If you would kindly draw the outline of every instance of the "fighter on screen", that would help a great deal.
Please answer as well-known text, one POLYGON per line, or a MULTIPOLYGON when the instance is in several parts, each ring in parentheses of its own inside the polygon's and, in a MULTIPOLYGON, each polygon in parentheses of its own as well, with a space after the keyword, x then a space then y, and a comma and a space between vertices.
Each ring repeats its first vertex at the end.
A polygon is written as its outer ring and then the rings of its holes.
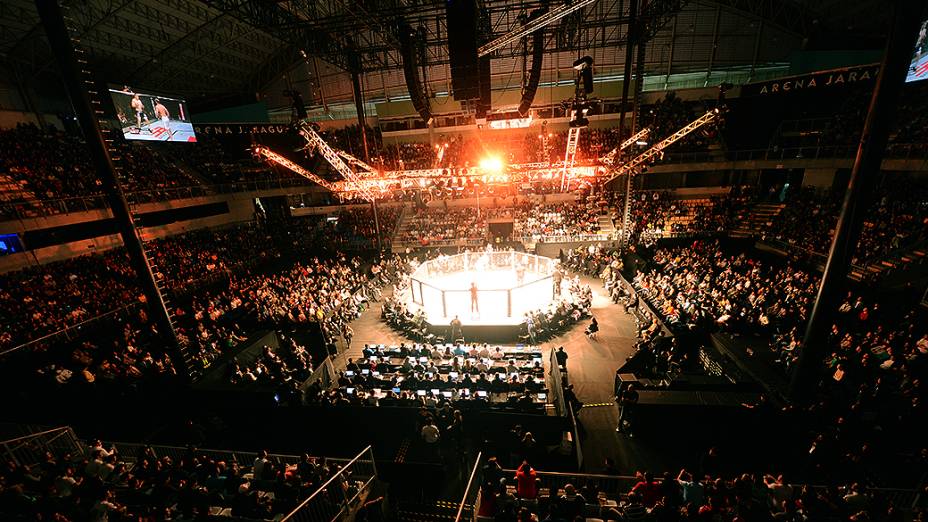
POLYGON ((156 117, 161 120, 163 127, 167 133, 167 139, 169 142, 172 138, 173 134, 170 127, 170 114, 167 108, 162 104, 160 100, 156 98, 154 101, 154 109, 156 117))
POLYGON ((115 117, 122 131, 124 139, 130 140, 186 142, 196 142, 195 130, 185 107, 185 100, 164 95, 157 95, 136 91, 128 86, 109 89, 114 103, 115 117))
POLYGON ((141 134, 142 128, 142 121, 144 118, 146 125, 150 125, 150 121, 147 115, 143 104, 138 94, 134 94, 130 104, 132 108, 136 113, 136 124, 137 132, 141 134))

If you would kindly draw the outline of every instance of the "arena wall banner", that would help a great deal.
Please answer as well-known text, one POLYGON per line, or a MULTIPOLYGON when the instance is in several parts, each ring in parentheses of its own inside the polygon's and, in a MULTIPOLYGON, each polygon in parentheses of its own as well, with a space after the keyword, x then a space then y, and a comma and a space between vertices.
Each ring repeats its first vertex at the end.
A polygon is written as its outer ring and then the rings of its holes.
POLYGON ((743 85, 741 89, 741 96, 759 96, 786 93, 794 91, 840 87, 850 84, 865 82, 874 82, 879 72, 879 64, 870 64, 861 66, 823 71, 807 74, 787 77, 743 85))
POLYGON ((289 125, 264 123, 217 123, 213 124, 207 123, 193 125, 195 132, 211 136, 234 136, 257 135, 275 135, 292 134, 293 130, 289 125))

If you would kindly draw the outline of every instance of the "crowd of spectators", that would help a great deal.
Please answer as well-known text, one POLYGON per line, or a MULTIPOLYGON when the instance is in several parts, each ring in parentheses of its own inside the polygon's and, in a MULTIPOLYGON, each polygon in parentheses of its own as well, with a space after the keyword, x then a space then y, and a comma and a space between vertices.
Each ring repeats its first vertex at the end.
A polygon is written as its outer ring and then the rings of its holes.
MULTIPOLYGON (((276 268, 282 255, 253 224, 216 231, 202 230, 153 242, 150 249, 157 276, 164 281, 164 288, 174 293, 178 303, 171 305, 175 329, 195 375, 200 375, 216 358, 240 345, 257 326, 285 327, 318 322, 326 339, 337 339, 348 330, 347 324, 363 310, 369 300, 379 298, 379 290, 398 270, 401 263, 390 258, 376 259, 363 263, 357 258, 313 259, 296 263, 291 268, 276 268), (268 245, 257 252, 251 247, 256 244, 268 245)), ((94 328, 73 329, 67 336, 49 337, 34 348, 30 360, 23 361, 53 386, 76 384, 102 385, 109 383, 133 384, 172 378, 177 373, 155 326, 149 319, 145 300, 122 249, 3 274, 0 298, 4 303, 2 347, 6 349, 90 319, 96 319, 94 328)))
POLYGON ((241 365, 236 361, 231 364, 229 370, 229 381, 234 384, 246 386, 251 385, 274 388, 278 391, 278 400, 299 396, 299 386, 309 378, 313 371, 313 359, 306 349, 291 338, 278 334, 278 338, 281 344, 276 350, 268 346, 264 346, 261 353, 251 364, 241 365))
POLYGON ((53 128, 42 129, 32 124, 19 124, 13 129, 0 130, 0 173, 8 175, 15 179, 23 181, 34 196, 40 199, 51 199, 70 196, 81 196, 100 192, 99 184, 84 143, 81 139, 53 128))
POLYGON ((772 332, 803 324, 816 292, 818 279, 801 269, 788 265, 780 267, 766 264, 745 254, 731 255, 724 253, 717 241, 699 241, 690 245, 658 249, 653 258, 654 268, 635 275, 634 284, 642 296, 649 301, 669 323, 709 325, 735 332, 750 333, 772 332))
POLYGON ((296 174, 284 168, 275 168, 265 160, 257 158, 250 151, 252 144, 241 139, 219 138, 208 135, 199 135, 196 144, 185 146, 157 147, 162 154, 178 159, 194 169, 197 174, 209 184, 217 184, 269 180, 281 178, 298 178, 296 174))
POLYGON ((514 235, 541 238, 552 236, 570 236, 592 234, 597 234, 600 230, 599 218, 608 212, 605 199, 590 197, 583 200, 572 202, 537 204, 533 202, 527 202, 515 208, 514 221, 514 235))
MULTIPOLYGON (((151 446, 138 446, 138 454, 122 455, 116 448, 94 441, 84 455, 68 453, 57 455, 49 452, 43 461, 33 465, 21 465, 11 460, 0 467, 0 518, 11 521, 43 520, 76 521, 139 520, 205 520, 220 513, 252 520, 272 519, 289 513, 339 471, 340 467, 324 458, 311 457, 305 454, 293 463, 261 451, 253 463, 243 465, 237 462, 230 451, 227 460, 215 452, 204 452, 189 446, 179 457, 159 456, 151 446)), ((337 486, 348 488, 354 487, 346 480, 337 486)))
MULTIPOLYGON (((20 124, 10 129, 0 130, 0 173, 25 183, 24 187, 37 198, 42 200, 93 195, 102 192, 101 184, 92 165, 86 144, 81 138, 50 127, 42 129, 32 124, 20 124)), ((126 192, 153 191, 164 191, 171 188, 196 185, 200 182, 180 168, 170 159, 150 147, 126 142, 115 142, 124 186, 126 192)))
POLYGON ((400 230, 396 239, 400 242, 417 242, 425 247, 434 242, 439 242, 447 240, 481 240, 486 238, 488 233, 486 211, 471 207, 431 207, 416 209, 415 213, 405 218, 405 227, 400 230))
POLYGON ((119 249, 99 254, 82 256, 37 267, 32 267, 0 275, 0 322, 3 326, 0 335, 0 347, 7 348, 54 332, 124 306, 139 302, 142 293, 124 251, 119 249))
POLYGON ((604 490, 595 478, 583 479, 577 483, 560 484, 535 470, 527 459, 513 473, 504 471, 494 458, 484 468, 479 515, 507 522, 557 521, 576 522, 591 519, 655 522, 715 521, 719 522, 793 520, 848 520, 856 522, 879 520, 898 522, 906 519, 902 509, 893 505, 889 496, 853 481, 833 487, 790 484, 782 475, 756 473, 722 473, 712 468, 694 472, 683 468, 675 475, 668 471, 658 476, 648 472, 638 473, 622 491, 604 490))
MULTIPOLYGON (((854 263, 873 262, 895 250, 912 245, 928 237, 928 220, 926 210, 928 186, 913 179, 901 179, 889 182, 880 187, 874 197, 866 215, 859 242, 853 258, 854 263)), ((841 195, 833 192, 806 187, 789 195, 781 212, 777 215, 765 236, 799 248, 819 253, 827 253, 841 208, 841 195)))
POLYGON ((324 221, 321 227, 319 240, 324 244, 332 246, 340 250, 351 249, 375 249, 378 245, 377 224, 379 224, 381 244, 385 250, 389 248, 393 232, 402 210, 402 206, 378 206, 376 221, 373 211, 370 207, 352 208, 339 212, 335 221, 324 221))

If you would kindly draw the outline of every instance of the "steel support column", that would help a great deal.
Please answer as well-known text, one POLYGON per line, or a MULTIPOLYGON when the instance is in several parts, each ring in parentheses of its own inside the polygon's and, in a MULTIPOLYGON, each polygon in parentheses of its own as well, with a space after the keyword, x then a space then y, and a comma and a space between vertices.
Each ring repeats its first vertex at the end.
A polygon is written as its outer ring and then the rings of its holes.
POLYGON ((623 76, 622 98, 620 106, 619 135, 619 141, 624 140, 625 132, 624 126, 626 114, 626 105, 628 101, 628 97, 632 73, 632 62, 634 59, 634 46, 636 39, 637 10, 639 0, 629 0, 629 13, 628 34, 626 40, 626 49, 623 76))
POLYGON ((793 402, 806 403, 813 400, 814 393, 821 380, 829 330, 847 284, 847 277, 850 261, 857 246, 865 214, 876 187, 883 155, 894 115, 902 90, 916 40, 924 2, 896 0, 893 6, 893 20, 857 152, 816 299, 809 317, 798 362, 791 380, 789 394, 793 402))
POLYGON ((360 129, 363 147, 363 155, 365 163, 370 161, 368 141, 366 127, 366 118, 364 104, 363 91, 361 85, 360 71, 354 69, 351 73, 353 95, 356 108, 358 122, 360 129))
POLYGON ((132 266, 138 277, 147 301, 147 308, 175 361, 175 368, 184 379, 189 378, 186 365, 180 353, 176 335, 170 316, 156 282, 139 236, 134 224, 130 209, 118 180, 98 118, 102 110, 94 107, 89 92, 98 88, 86 73, 86 62, 78 57, 70 37, 61 8, 56 0, 36 0, 36 6, 50 46, 60 69, 62 78, 81 128, 97 174, 101 182, 132 266))

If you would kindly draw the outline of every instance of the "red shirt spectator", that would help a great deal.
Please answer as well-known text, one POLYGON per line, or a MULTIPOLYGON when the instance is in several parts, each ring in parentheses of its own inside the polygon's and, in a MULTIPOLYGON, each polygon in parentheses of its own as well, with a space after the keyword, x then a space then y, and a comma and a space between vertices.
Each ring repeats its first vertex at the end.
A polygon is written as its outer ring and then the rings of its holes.
POLYGON ((526 499, 534 499, 537 495, 537 485, 536 487, 537 474, 535 470, 529 465, 527 461, 523 461, 522 465, 518 468, 516 473, 517 485, 517 493, 518 497, 526 499))
POLYGON ((662 492, 661 483, 654 480, 652 475, 649 473, 645 473, 644 480, 639 482, 633 487, 631 491, 641 496, 642 502, 647 508, 653 507, 661 498, 662 492))

